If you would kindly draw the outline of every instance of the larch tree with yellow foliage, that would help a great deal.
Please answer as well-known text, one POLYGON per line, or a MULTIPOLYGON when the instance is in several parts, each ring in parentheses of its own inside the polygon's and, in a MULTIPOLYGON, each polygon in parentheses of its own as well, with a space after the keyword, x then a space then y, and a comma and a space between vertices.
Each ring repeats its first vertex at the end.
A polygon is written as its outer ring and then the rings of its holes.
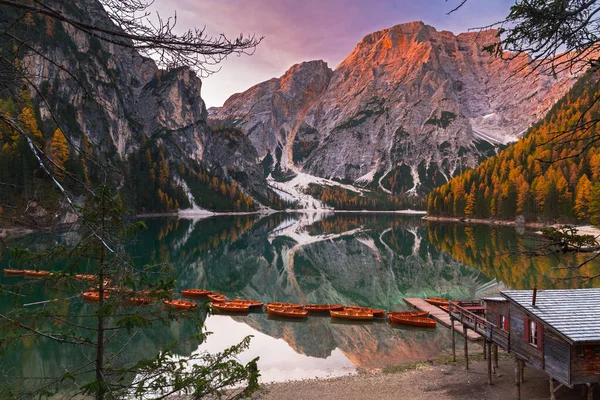
POLYGON ((58 178, 63 178, 67 161, 69 160, 70 152, 65 135, 63 133, 60 129, 56 129, 51 139, 50 148, 50 157, 54 165, 54 171, 58 178))

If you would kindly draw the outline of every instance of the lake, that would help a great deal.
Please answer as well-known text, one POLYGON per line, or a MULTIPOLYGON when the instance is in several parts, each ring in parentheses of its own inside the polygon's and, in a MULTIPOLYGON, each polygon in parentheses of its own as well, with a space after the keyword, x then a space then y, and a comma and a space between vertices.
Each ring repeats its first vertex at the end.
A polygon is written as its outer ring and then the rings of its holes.
MULTIPOLYGON (((552 257, 532 258, 517 253, 536 244, 536 235, 506 227, 425 221, 419 216, 367 213, 338 213, 324 214, 279 213, 268 215, 217 216, 201 219, 153 218, 145 221, 148 226, 130 250, 136 264, 167 263, 177 270, 176 292, 188 288, 205 288, 224 294, 230 298, 307 303, 335 303, 383 308, 390 311, 405 310, 404 297, 444 296, 453 299, 473 299, 496 294, 504 288, 553 288, 590 286, 594 283, 573 278, 577 273, 554 269, 565 262, 552 257)), ((219 351, 249 335, 254 335, 249 349, 240 359, 246 361, 258 356, 262 382, 332 376, 398 365, 445 356, 450 346, 450 331, 440 325, 436 330, 394 327, 384 322, 361 324, 340 323, 323 316, 310 317, 303 322, 274 319, 263 313, 251 313, 244 316, 210 315, 204 321, 206 329, 212 333, 204 343, 187 342, 178 350, 183 356, 198 351, 219 351)), ((77 348, 26 337, 0 357, 0 370, 13 379, 27 375, 44 376, 81 357, 77 348)), ((162 346, 192 334, 196 328, 192 323, 173 323, 156 329, 140 331, 128 347, 128 357, 150 356, 162 346)), ((71 298, 64 307, 83 319, 93 311, 93 305, 82 303, 79 294, 41 287, 33 295, 23 298, 7 295, 0 297, 0 311, 4 312, 18 303, 22 304, 57 298, 71 298)), ((39 251, 55 243, 71 243, 76 232, 35 234, 12 240, 8 243, 39 251)), ((0 268, 9 268, 15 264, 7 254, 0 262, 0 268)), ((7 285, 25 278, 2 276, 0 282, 7 285)), ((588 266, 585 272, 600 271, 596 264, 588 266)))

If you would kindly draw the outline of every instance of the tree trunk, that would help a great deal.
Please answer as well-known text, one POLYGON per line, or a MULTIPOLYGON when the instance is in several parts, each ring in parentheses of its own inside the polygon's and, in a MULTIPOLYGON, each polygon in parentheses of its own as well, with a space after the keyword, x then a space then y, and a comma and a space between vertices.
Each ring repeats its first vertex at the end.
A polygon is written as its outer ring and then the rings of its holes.
MULTIPOLYGON (((98 275, 99 282, 98 286, 99 294, 99 308, 97 326, 96 366, 96 380, 99 385, 99 389, 96 395, 96 400, 103 400, 106 392, 105 381, 103 370, 104 364, 104 317, 102 309, 104 301, 104 274, 105 252, 104 244, 100 242, 100 251, 98 275)), ((105 232, 105 193, 102 191, 101 214, 102 231, 105 232)))

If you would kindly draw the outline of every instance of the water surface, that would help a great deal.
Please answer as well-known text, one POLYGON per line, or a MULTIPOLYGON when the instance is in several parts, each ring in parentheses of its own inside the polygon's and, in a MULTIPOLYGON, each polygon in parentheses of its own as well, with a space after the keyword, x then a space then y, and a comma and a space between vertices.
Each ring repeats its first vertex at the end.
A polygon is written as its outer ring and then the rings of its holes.
MULTIPOLYGON (((233 298, 308 303, 335 303, 383 308, 387 310, 405 310, 404 297, 444 296, 454 299, 471 299, 495 293, 507 286, 512 288, 589 286, 593 283, 565 279, 574 273, 553 270, 561 262, 553 258, 533 259, 515 253, 531 244, 530 236, 517 234, 514 228, 427 222, 418 217, 390 214, 292 214, 225 216, 197 219, 157 218, 147 220, 148 230, 142 233, 130 250, 137 264, 168 263, 177 270, 176 291, 187 288, 207 288, 233 298)), ((244 362, 258 356, 263 382, 337 375, 440 357, 446 353, 450 345, 450 331, 442 326, 432 330, 395 327, 379 322, 364 324, 337 323, 328 317, 310 317, 304 322, 273 319, 262 313, 251 313, 246 316, 208 316, 204 327, 213 333, 205 343, 188 342, 178 350, 183 356, 198 351, 218 351, 238 342, 247 335, 254 335, 250 349, 240 357, 244 362)), ((0 359, 0 367, 11 370, 11 376, 45 375, 67 363, 81 358, 78 348, 25 338, 0 359)), ((150 356, 167 343, 190 336, 197 327, 189 323, 174 323, 169 326, 138 332, 128 347, 129 357, 150 356)), ((7 310, 17 302, 26 303, 52 298, 73 297, 65 307, 83 318, 93 311, 93 305, 82 304, 79 295, 41 287, 36 294, 26 298, 0 297, 0 310, 7 310)), ((70 242, 77 233, 70 232, 59 234, 37 234, 14 240, 11 244, 39 250, 58 242, 70 242)), ((11 266, 10 256, 0 261, 0 268, 11 266)), ((2 277, 1 283, 17 282, 21 278, 2 277)))

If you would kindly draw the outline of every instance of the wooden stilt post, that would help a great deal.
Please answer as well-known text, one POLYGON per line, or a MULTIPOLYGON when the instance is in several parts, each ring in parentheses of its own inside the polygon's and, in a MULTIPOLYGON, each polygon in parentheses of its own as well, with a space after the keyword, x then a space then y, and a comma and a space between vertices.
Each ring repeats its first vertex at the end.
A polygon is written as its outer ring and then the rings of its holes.
POLYGON ((484 361, 487 357, 487 347, 488 345, 487 340, 484 339, 483 342, 483 355, 484 361))
MULTIPOLYGON (((491 343, 487 343, 487 357, 488 377, 488 384, 491 385, 493 384, 492 379, 492 360, 491 347, 491 343)), ((484 340, 485 343, 488 340, 484 340)))
POLYGON ((524 381, 524 375, 525 361, 523 360, 519 360, 520 364, 520 383, 523 383, 524 381))
POLYGON ((494 344, 493 346, 494 360, 494 371, 495 373, 495 369, 498 368, 498 345, 494 344))
POLYGON ((515 376, 514 378, 516 390, 516 399, 519 400, 521 399, 521 387, 520 370, 521 372, 519 359, 515 355, 515 363, 514 372, 515 376))
POLYGON ((465 365, 467 370, 469 369, 469 364, 468 345, 467 328, 464 324, 463 326, 464 346, 465 365))
POLYGON ((556 400, 556 393, 563 385, 564 384, 560 383, 552 378, 550 378, 550 400, 556 400))
POLYGON ((456 351, 455 326, 455 322, 454 318, 451 317, 451 334, 452 352, 453 362, 456 362, 456 351))
POLYGON ((587 400, 593 400, 594 396, 595 384, 588 384, 587 393, 587 400))

